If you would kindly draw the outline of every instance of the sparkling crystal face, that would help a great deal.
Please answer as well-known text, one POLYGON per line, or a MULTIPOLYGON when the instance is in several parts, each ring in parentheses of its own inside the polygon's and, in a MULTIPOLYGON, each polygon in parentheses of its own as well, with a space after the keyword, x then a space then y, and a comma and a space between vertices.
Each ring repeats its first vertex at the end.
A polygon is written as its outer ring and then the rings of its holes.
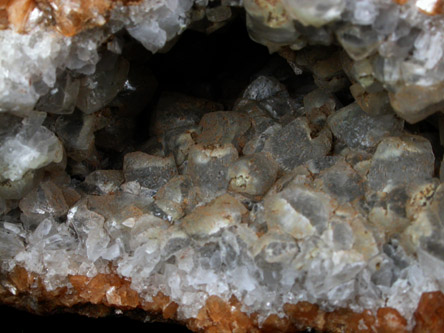
MULTIPOLYGON (((311 304, 326 312, 345 308, 360 314, 377 313, 377 321, 359 323, 373 330, 382 330, 383 316, 400 319, 397 329, 411 329, 422 321, 416 310, 423 294, 444 291, 443 225, 444 221, 443 152, 443 57, 441 16, 430 17, 421 12, 436 13, 440 1, 412 1, 399 5, 391 1, 362 0, 356 1, 156 1, 145 1, 127 6, 96 1, 66 18, 62 10, 73 10, 74 2, 49 2, 63 35, 37 23, 24 35, 8 29, 0 31, 0 284, 15 294, 17 287, 7 279, 21 269, 40 278, 39 286, 48 292, 74 294, 84 302, 126 309, 153 302, 179 320, 199 319, 209 303, 219 309, 231 303, 231 314, 239 311, 258 328, 269 326, 270 318, 287 318, 293 306, 311 304), (194 30, 178 36, 187 25, 194 30), (87 28, 76 25, 86 20, 87 28)), ((29 22, 39 20, 31 5, 29 22)), ((327 329, 312 320, 307 326, 327 329)))

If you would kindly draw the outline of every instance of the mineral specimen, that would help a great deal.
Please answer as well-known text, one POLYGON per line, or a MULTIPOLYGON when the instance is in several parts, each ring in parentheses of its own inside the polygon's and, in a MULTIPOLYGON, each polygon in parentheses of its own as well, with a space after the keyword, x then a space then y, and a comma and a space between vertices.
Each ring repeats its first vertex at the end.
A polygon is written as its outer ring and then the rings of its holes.
POLYGON ((106 311, 142 309, 155 320, 175 320, 196 331, 221 332, 291 331, 312 328, 321 331, 374 332, 442 332, 444 328, 444 243, 443 126, 444 84, 443 20, 440 1, 342 0, 255 0, 233 1, 224 0, 50 1, 11 1, 0 5, 0 260, 0 302, 40 313, 85 306, 89 315, 100 316, 106 311), (185 36, 178 36, 187 28, 209 34, 208 40, 230 32, 236 20, 245 22, 250 37, 280 55, 262 58, 258 53, 243 63, 224 64, 240 31, 229 36, 220 59, 205 54, 200 43, 188 43, 201 54, 190 67, 188 52, 178 51, 185 36), (180 63, 169 70, 168 58, 180 63))

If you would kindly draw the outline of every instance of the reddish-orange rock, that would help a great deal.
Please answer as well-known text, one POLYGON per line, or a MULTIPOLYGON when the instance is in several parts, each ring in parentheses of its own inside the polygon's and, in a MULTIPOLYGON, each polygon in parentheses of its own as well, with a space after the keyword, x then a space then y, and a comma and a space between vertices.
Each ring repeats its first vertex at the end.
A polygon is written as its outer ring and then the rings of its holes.
POLYGON ((53 16, 55 20, 57 29, 63 34, 67 36, 71 36, 75 35, 81 31, 91 27, 103 25, 107 22, 107 16, 109 11, 113 5, 113 0, 39 0, 39 4, 44 4, 46 8, 50 8, 53 16))
POLYGON ((378 332, 382 333, 395 332, 407 332, 407 321, 399 313, 399 312, 394 309, 390 308, 380 308, 377 313, 377 326, 378 332))
POLYGON ((16 266, 12 272, 10 274, 10 279, 19 292, 24 292, 28 290, 31 286, 34 281, 34 279, 24 268, 17 266, 16 266))
POLYGON ((35 7, 35 0, 9 0, 7 11, 8 15, 8 20, 10 24, 12 24, 17 31, 22 32, 24 29, 29 17, 29 15, 35 7))
POLYGON ((297 328, 292 325, 291 321, 287 318, 286 317, 282 318, 274 314, 272 314, 264 321, 261 328, 261 332, 271 333, 276 332, 285 332, 287 333, 296 332, 300 331, 297 328))
MULTIPOLYGON (((142 309, 154 318, 177 321, 178 304, 162 293, 155 295, 152 302, 143 301, 131 287, 131 281, 121 277, 114 273, 100 274, 92 278, 78 275, 68 277, 73 288, 59 288, 50 291, 46 290, 40 278, 17 266, 0 285, 0 303, 8 304, 38 313, 50 313, 55 310, 73 312, 94 317, 106 316, 116 308, 124 311, 138 308, 142 309)), ((266 332, 295 332, 309 328, 324 332, 355 332, 402 333, 407 332, 407 321, 393 308, 380 308, 375 316, 370 310, 357 313, 347 309, 339 309, 332 312, 324 312, 316 305, 305 302, 284 305, 285 317, 270 315, 259 327, 257 314, 248 315, 241 311, 241 303, 233 296, 228 303, 215 296, 210 296, 205 305, 199 312, 197 317, 181 322, 192 330, 202 332, 230 332, 243 333, 266 332)), ((415 333, 430 332, 444 332, 444 296, 440 291, 423 294, 415 315, 416 322, 415 333)))
POLYGON ((325 325, 325 313, 319 310, 319 306, 306 302, 301 302, 296 304, 287 304, 284 306, 284 310, 287 315, 290 319, 295 327, 302 330, 307 328, 312 327, 319 330, 323 330, 325 325))
POLYGON ((414 333, 420 333, 424 332, 433 333, 444 332, 444 296, 442 292, 434 292, 424 293, 421 298, 417 309, 415 313, 416 325, 414 329, 414 333))

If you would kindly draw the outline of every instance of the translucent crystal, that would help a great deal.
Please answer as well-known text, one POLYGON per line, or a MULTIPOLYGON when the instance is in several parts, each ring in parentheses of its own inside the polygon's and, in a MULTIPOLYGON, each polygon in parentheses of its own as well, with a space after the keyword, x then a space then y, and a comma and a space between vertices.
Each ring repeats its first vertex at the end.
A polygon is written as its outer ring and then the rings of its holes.
POLYGON ((329 198, 324 194, 308 189, 296 184, 287 186, 282 192, 275 195, 270 195, 266 197, 264 201, 266 218, 269 229, 276 228, 288 233, 299 240, 317 233, 321 233, 326 228, 332 208, 329 202, 329 198))
POLYGON ((174 2, 158 1, 160 2, 143 1, 140 6, 130 7, 129 12, 130 21, 126 29, 130 35, 142 43, 144 47, 153 52, 157 51, 163 47, 167 41, 171 40, 177 34, 186 26, 187 20, 186 14, 190 9, 193 3, 191 0, 184 0, 186 1, 174 2))
POLYGON ((204 237, 215 233, 226 227, 240 223, 243 217, 247 213, 247 209, 238 201, 228 194, 224 194, 206 205, 195 208, 191 213, 181 220, 181 225, 185 232, 191 236, 204 237))
POLYGON ((55 130, 56 132, 63 142, 70 156, 79 161, 86 159, 90 156, 94 149, 94 133, 97 128, 97 118, 92 115, 87 115, 79 111, 77 111, 70 115, 59 116, 55 124, 55 130))
POLYGON ((85 179, 83 186, 90 194, 102 195, 111 193, 116 192, 124 181, 123 173, 119 170, 97 170, 90 173, 85 179))
POLYGON ((9 180, 3 181, 0 185, 0 197, 4 199, 11 199, 15 200, 20 199, 24 196, 36 186, 41 179, 42 173, 38 171, 37 172, 33 171, 28 171, 21 177, 23 178, 13 181, 9 180))
POLYGON ((40 98, 36 106, 36 110, 57 114, 69 114, 73 112, 76 104, 77 98, 79 92, 80 82, 78 79, 74 79, 68 72, 64 72, 58 77, 54 87, 45 95, 40 98))
POLYGON ((305 25, 310 25, 318 27, 335 20, 339 19, 342 12, 346 5, 346 1, 340 0, 330 0, 326 1, 318 0, 314 1, 306 0, 300 2, 296 4, 290 0, 284 0, 283 2, 286 10, 288 11, 290 16, 305 25))
POLYGON ((123 171, 126 182, 136 181, 142 186, 153 190, 157 190, 165 184, 173 177, 177 174, 177 169, 172 156, 166 157, 164 158, 146 154, 142 152, 135 152, 125 154, 123 171))
POLYGON ((407 188, 401 185, 401 186, 390 188, 392 189, 387 189, 383 192, 378 192, 368 199, 372 207, 369 213, 369 221, 382 231, 387 235, 391 235, 402 232, 409 223, 406 211, 406 203, 410 200, 410 196, 407 190, 407 188))
POLYGON ((169 180, 156 194, 156 205, 161 209, 169 216, 171 216, 171 220, 174 221, 182 217, 192 207, 194 199, 194 192, 193 192, 191 179, 187 176, 182 175, 178 175, 169 180))
POLYGON ((54 134, 45 127, 41 126, 45 118, 45 114, 34 114, 28 118, 22 119, 3 113, 0 116, 1 120, 0 131, 0 178, 4 180, 8 179, 12 181, 20 180, 28 171, 38 169, 54 162, 58 163, 62 160, 63 150, 61 143, 54 134))
POLYGON ((11 232, 2 228, 0 231, 0 258, 2 258, 2 261, 11 258, 13 258, 16 254, 25 249, 23 241, 18 235, 15 235, 11 232))
POLYGON ((283 127, 267 117, 256 117, 252 119, 252 126, 254 130, 254 134, 251 134, 251 138, 246 142, 243 148, 243 154, 248 155, 257 152, 261 152, 263 149, 266 141, 271 137, 277 134, 283 127))
POLYGON ((96 73, 81 80, 78 98, 76 106, 85 113, 90 114, 99 110, 113 99, 123 87, 128 75, 129 67, 129 63, 124 59, 113 53, 109 52, 103 56, 101 60, 97 65, 96 73))
POLYGON ((68 212, 69 207, 66 202, 62 190, 57 185, 50 181, 43 181, 20 201, 19 206, 26 218, 37 222, 37 223, 50 216, 58 218, 64 215, 68 212))
POLYGON ((44 94, 48 91, 39 92, 36 85, 42 83, 43 87, 52 87, 56 79, 56 69, 64 59, 68 50, 65 38, 59 34, 55 34, 44 29, 37 28, 31 34, 22 34, 9 29, 2 30, 0 34, 0 57, 2 60, 2 70, 0 76, 0 108, 2 111, 13 110, 17 111, 32 110, 40 95, 44 94))
POLYGON ((296 100, 291 98, 287 91, 283 91, 275 95, 264 100, 260 101, 260 105, 265 109, 272 118, 279 120, 281 117, 288 116, 298 113, 300 107, 300 103, 296 100))
MULTIPOLYGON (((88 288, 104 288, 99 302, 126 307, 119 295, 128 281, 140 302, 158 302, 160 292, 172 302, 165 312, 177 306, 176 319, 186 321, 207 314, 211 320, 231 302, 231 314, 237 316, 237 298, 242 312, 251 317, 258 329, 266 329, 272 319, 288 317, 289 304, 309 302, 324 311, 343 316, 343 309, 370 316, 383 307, 396 309, 407 321, 407 330, 413 329, 416 307, 423 292, 444 289, 444 268, 442 220, 443 188, 436 176, 440 161, 435 163, 434 154, 441 159, 438 132, 441 128, 439 112, 422 124, 405 126, 393 113, 412 123, 443 109, 441 16, 426 16, 417 9, 432 10, 422 3, 397 4, 389 0, 267 1, 197 1, 143 0, 136 4, 115 3, 106 14, 98 13, 78 27, 60 12, 74 9, 68 1, 53 9, 55 30, 37 25, 21 34, 0 30, 0 110, 0 154, 0 275, 7 279, 16 265, 24 268, 47 292, 63 290, 68 298, 73 295, 76 279, 91 278, 88 288), (224 6, 243 5, 245 9, 249 35, 286 59, 274 56, 257 72, 261 56, 235 72, 235 81, 215 74, 205 88, 179 87, 202 96, 215 96, 217 102, 163 90, 178 86, 165 76, 154 78, 158 57, 140 49, 144 46, 154 52, 169 50, 183 29, 196 18, 191 27, 211 33, 239 10, 224 6), (224 96, 250 78, 254 79, 239 96, 224 96), (122 277, 122 289, 102 283, 117 276, 122 277), (73 37, 60 36, 70 21, 73 37), (45 161, 29 161, 30 149, 45 161), (52 114, 31 112, 38 99, 36 108, 52 114)), ((358 329, 379 330, 382 320, 372 323, 360 320, 358 329)), ((45 21, 49 15, 36 9, 45 21)), ((80 297, 91 297, 95 290, 80 297)))
POLYGON ((371 27, 365 26, 345 26, 339 29, 338 29, 336 33, 338 40, 350 56, 355 60, 360 60, 365 58, 375 52, 377 48, 380 41, 380 37, 378 35, 371 27))
POLYGON ((274 11, 275 14, 273 20, 269 20, 267 16, 270 12, 262 6, 252 1, 245 1, 244 6, 247 11, 247 26, 250 37, 255 41, 263 43, 268 47, 270 51, 276 51, 283 44, 292 44, 296 42, 299 36, 292 21, 286 13, 282 2, 278 2, 274 11))
POLYGON ((230 190, 255 196, 256 195, 263 195, 269 189, 276 179, 278 168, 277 164, 267 153, 257 153, 242 157, 232 164, 228 170, 229 188, 230 190))

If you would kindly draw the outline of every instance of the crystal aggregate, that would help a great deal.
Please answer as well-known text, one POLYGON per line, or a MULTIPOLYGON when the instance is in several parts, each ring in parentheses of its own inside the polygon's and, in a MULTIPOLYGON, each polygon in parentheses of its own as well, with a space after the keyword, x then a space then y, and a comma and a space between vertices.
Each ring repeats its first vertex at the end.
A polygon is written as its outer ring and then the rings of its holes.
MULTIPOLYGON (((279 49, 294 77, 309 75, 313 83, 301 93, 296 93, 278 76, 258 71, 228 110, 221 102, 165 90, 156 97, 157 79, 131 52, 130 36, 152 52, 159 51, 175 38, 209 1, 168 1, 144 1, 132 7, 116 6, 104 28, 86 30, 71 38, 37 25, 24 35, 8 30, 0 30, 0 68, 14 68, 10 73, 0 69, 0 267, 8 273, 18 266, 40 275, 47 291, 72 286, 68 276, 81 275, 92 277, 115 270, 120 276, 131 280, 131 288, 148 302, 160 291, 178 304, 178 320, 196 317, 211 295, 227 301, 236 296, 246 314, 257 314, 260 324, 273 313, 284 317, 283 305, 307 301, 327 311, 345 307, 357 312, 390 306, 407 319, 409 329, 415 325, 413 315, 423 292, 444 291, 443 220, 444 198, 442 152, 429 136, 410 125, 436 112, 442 104, 441 17, 428 17, 418 11, 414 0, 399 6, 390 1, 297 1, 244 1, 250 37, 274 51, 279 49), (149 103, 154 103, 149 126, 150 138, 140 144, 128 138, 149 103), (335 37, 345 51, 329 52, 335 37), (264 21, 265 13, 273 13, 272 20, 264 21), (128 35, 116 33, 124 27, 128 35), (107 49, 99 48, 106 41, 107 49)), ((209 7, 204 11, 211 28, 223 23, 235 14, 232 1, 209 7)))

